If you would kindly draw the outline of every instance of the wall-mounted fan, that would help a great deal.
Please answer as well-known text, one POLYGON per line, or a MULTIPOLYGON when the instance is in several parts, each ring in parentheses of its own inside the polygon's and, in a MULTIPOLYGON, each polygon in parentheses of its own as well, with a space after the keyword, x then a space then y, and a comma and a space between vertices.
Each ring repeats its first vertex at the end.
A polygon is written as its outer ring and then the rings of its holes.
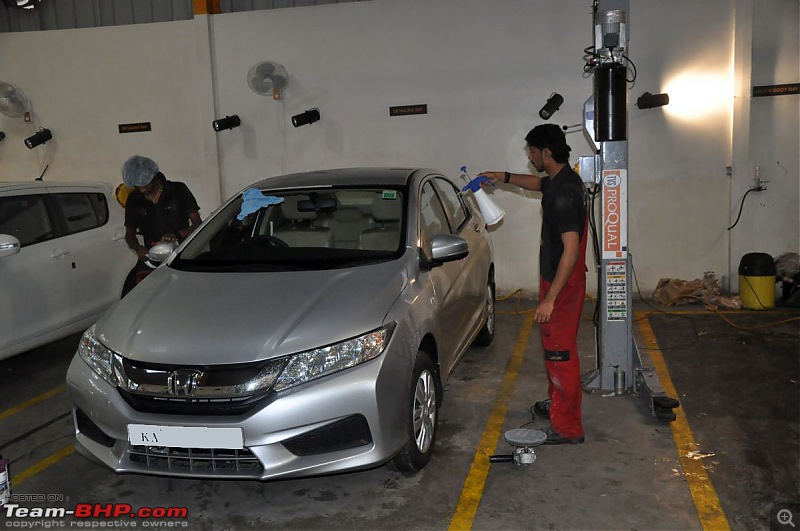
POLYGON ((282 96, 282 92, 286 87, 288 83, 288 74, 284 65, 272 62, 266 61, 257 63, 250 68, 247 75, 247 82, 249 87, 257 94, 266 96, 271 95, 274 99, 279 100, 282 96))
POLYGON ((0 113, 13 118, 17 118, 23 116, 25 112, 29 112, 29 102, 20 89, 8 83, 0 82, 0 113))

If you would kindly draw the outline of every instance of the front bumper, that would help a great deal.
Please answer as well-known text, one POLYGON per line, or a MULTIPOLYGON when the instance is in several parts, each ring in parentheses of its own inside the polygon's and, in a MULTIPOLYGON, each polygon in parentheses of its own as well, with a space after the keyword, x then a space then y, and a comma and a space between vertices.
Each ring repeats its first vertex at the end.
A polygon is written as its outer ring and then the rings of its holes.
POLYGON ((317 475, 372 467, 384 463, 396 454, 409 439, 405 429, 408 412, 403 411, 411 371, 404 353, 393 353, 391 344, 381 356, 369 362, 271 396, 245 414, 234 416, 210 416, 155 414, 136 411, 125 401, 116 389, 103 380, 76 354, 67 372, 68 393, 72 402, 78 451, 120 473, 138 473, 168 476, 213 478, 266 479, 317 475), (128 424, 175 426, 241 428, 244 444, 243 450, 178 448, 132 445, 128 440, 128 424))

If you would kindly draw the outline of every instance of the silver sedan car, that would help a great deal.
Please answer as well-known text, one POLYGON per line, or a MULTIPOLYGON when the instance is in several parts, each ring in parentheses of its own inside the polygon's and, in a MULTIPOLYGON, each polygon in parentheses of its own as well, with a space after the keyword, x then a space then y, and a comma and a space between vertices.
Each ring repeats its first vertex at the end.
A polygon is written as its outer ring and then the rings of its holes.
POLYGON ((315 475, 387 465, 403 472, 417 472, 428 463, 434 448, 444 383, 470 344, 488 345, 494 337, 494 267, 489 234, 476 204, 441 173, 425 169, 356 168, 292 174, 261 181, 226 202, 176 250, 161 257, 165 262, 84 334, 67 374, 78 451, 119 472, 193 477, 270 479, 315 475))

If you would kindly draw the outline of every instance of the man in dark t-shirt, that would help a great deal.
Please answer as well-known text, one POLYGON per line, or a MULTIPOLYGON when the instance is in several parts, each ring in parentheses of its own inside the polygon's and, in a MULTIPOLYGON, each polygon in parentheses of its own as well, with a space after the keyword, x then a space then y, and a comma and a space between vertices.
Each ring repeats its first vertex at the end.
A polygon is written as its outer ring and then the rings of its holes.
POLYGON ((182 242, 200 223, 199 208, 193 195, 184 183, 167 180, 153 159, 136 155, 126 161, 122 169, 122 175, 125 185, 134 190, 128 195, 125 207, 126 243, 137 254, 139 261, 127 278, 123 290, 123 297, 137 282, 137 277, 141 277, 151 269, 146 264, 148 250, 157 243, 165 241, 182 242), (142 235, 144 246, 139 241, 138 234, 142 235))
POLYGON ((539 299, 540 303, 535 312, 535 319, 540 325, 546 372, 549 380, 548 399, 536 402, 534 409, 539 415, 550 419, 551 426, 547 430, 547 444, 584 443, 584 433, 582 425, 580 369, 577 348, 577 333, 585 295, 586 273, 585 259, 587 210, 585 189, 580 178, 569 166, 568 159, 570 150, 562 130, 554 124, 542 124, 530 131, 526 137, 529 160, 537 171, 546 173, 546 177, 506 172, 485 172, 481 174, 494 182, 499 181, 526 189, 542 192, 543 221, 541 230, 539 299))

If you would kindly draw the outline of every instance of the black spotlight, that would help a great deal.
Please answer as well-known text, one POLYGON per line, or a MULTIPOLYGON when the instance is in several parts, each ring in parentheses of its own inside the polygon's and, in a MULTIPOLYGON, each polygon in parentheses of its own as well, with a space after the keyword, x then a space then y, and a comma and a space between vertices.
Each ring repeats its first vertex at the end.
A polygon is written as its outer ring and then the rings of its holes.
POLYGON ((52 134, 50 130, 43 128, 33 135, 29 137, 24 140, 26 146, 31 149, 43 144, 52 139, 52 134))
POLYGON ((646 109, 664 106, 669 104, 669 95, 665 93, 656 94, 652 94, 648 92, 644 92, 637 100, 636 105, 639 109, 646 109))
POLYGON ((559 109, 564 100, 563 96, 557 93, 552 93, 548 99, 546 103, 539 112, 539 115, 542 119, 547 120, 559 109))
POLYGON ((241 121, 237 114, 236 115, 228 116, 222 119, 214 120, 212 123, 213 129, 218 132, 224 130, 228 129, 232 129, 241 125, 241 121))
POLYGON ((311 124, 315 122, 320 120, 320 113, 319 109, 315 108, 306 111, 298 115, 292 116, 291 120, 294 127, 299 127, 304 125, 311 124))

